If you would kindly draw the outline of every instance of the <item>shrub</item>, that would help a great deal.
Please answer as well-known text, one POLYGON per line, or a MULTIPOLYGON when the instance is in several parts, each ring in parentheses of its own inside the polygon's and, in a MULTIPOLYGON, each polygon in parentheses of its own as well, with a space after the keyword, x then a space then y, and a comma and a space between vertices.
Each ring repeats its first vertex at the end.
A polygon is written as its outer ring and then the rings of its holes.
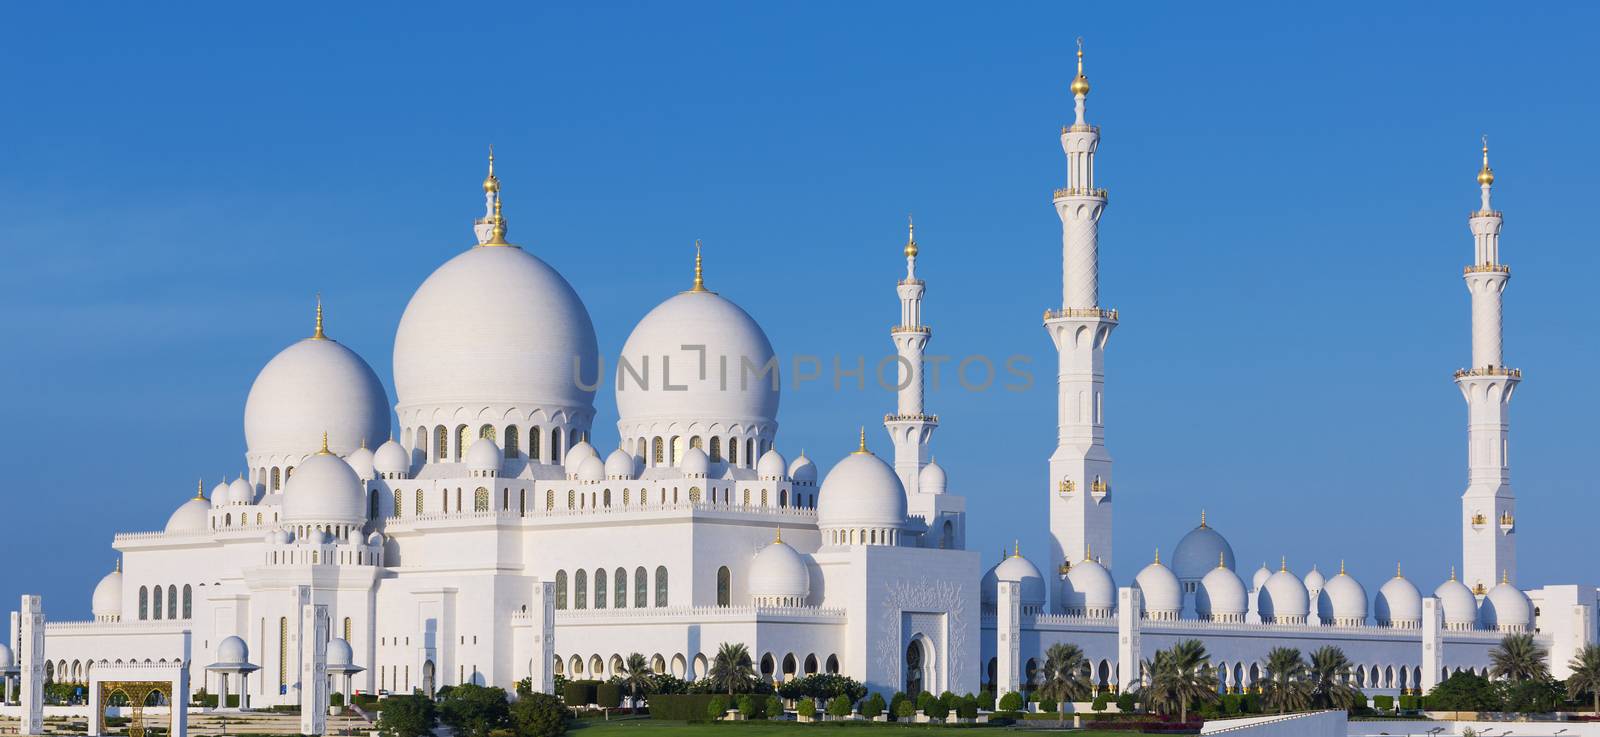
POLYGON ((896 692, 891 698, 888 704, 888 712, 892 719, 900 719, 900 705, 909 701, 907 695, 903 692, 896 692))
POLYGON ((1260 693, 1251 693, 1244 695, 1242 707, 1244 713, 1262 713, 1262 702, 1260 693))
POLYGON ((510 721, 518 737, 559 737, 567 731, 570 719, 570 713, 558 699, 552 695, 540 693, 526 693, 510 706, 510 721))
POLYGON ((798 702, 796 711, 799 715, 808 719, 813 718, 816 713, 816 706, 815 701, 808 697, 802 699, 798 702))
POLYGON ((650 694, 648 703, 650 716, 654 719, 678 721, 702 722, 707 719, 709 702, 717 696, 713 694, 650 694))
POLYGON ((776 695, 772 695, 767 697, 765 704, 765 718, 770 719, 778 719, 783 717, 785 712, 782 699, 776 695))
POLYGON ((956 709, 958 717, 969 719, 977 717, 979 709, 979 699, 969 693, 957 699, 957 704, 956 709))
POLYGON ((925 715, 932 719, 939 720, 943 720, 949 715, 950 709, 950 705, 942 698, 929 699, 928 704, 922 709, 925 715))
POLYGON ((588 680, 573 680, 567 682, 562 689, 562 699, 568 707, 582 707, 596 702, 598 681, 588 680))
POLYGON ((736 707, 741 714, 748 719, 752 719, 757 718, 757 705, 755 700, 752 696, 745 694, 736 698, 736 707))
POLYGON ((873 693, 860 706, 861 715, 869 719, 875 718, 883 714, 887 706, 881 694, 873 693))
POLYGON ((1105 712, 1111 699, 1110 694, 1106 692, 1102 692, 1093 699, 1091 706, 1092 710, 1099 712, 1105 712))
POLYGON ((1013 690, 1000 697, 998 704, 999 710, 1006 711, 1018 711, 1022 709, 1024 702, 1021 695, 1013 690))
POLYGON ((728 710, 728 704, 725 698, 719 695, 713 697, 707 702, 705 714, 712 720, 722 719, 728 710))
POLYGON ((934 695, 928 692, 921 692, 917 694, 915 702, 918 710, 922 711, 926 714, 931 706, 938 700, 934 695))
POLYGON ((437 713, 432 700, 419 694, 391 697, 385 700, 382 712, 376 726, 379 732, 386 737, 431 737, 434 726, 437 722, 437 713))
POLYGON ((1049 713, 1053 713, 1058 711, 1058 705, 1055 700, 1047 697, 1042 697, 1037 703, 1040 712, 1049 713))
POLYGON ((594 704, 602 708, 615 708, 620 705, 622 694, 621 686, 615 682, 597 683, 594 688, 594 704))
POLYGON ((996 696, 992 690, 982 690, 977 696, 977 703, 980 708, 986 710, 993 711, 995 707, 996 696))
POLYGON ((1391 711, 1394 707, 1394 700, 1393 696, 1384 694, 1373 696, 1373 704, 1374 708, 1384 711, 1391 711))
MULTIPOLYGON (((1116 702, 1120 711, 1126 713, 1130 713, 1135 710, 1137 702, 1136 696, 1132 693, 1124 692, 1117 696, 1116 702)), ((1235 700, 1235 706, 1230 713, 1238 713, 1242 705, 1242 701, 1238 695, 1232 695, 1235 700)))
POLYGON ((345 705, 345 698, 343 694, 339 692, 332 692, 329 698, 330 706, 341 707, 345 705))
POLYGON ((501 688, 465 684, 456 687, 438 701, 438 719, 450 728, 457 737, 489 737, 490 731, 506 727, 510 724, 509 705, 506 692, 501 688))
POLYGON ((827 713, 832 716, 837 717, 846 717, 851 713, 852 703, 845 696, 841 695, 832 698, 827 705, 827 713))

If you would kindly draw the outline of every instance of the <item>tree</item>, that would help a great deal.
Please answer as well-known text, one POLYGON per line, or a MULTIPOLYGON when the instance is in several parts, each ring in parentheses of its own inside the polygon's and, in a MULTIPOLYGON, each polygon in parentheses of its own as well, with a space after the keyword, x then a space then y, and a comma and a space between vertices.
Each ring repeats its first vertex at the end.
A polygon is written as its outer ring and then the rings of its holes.
POLYGON ((1357 701, 1357 690, 1350 685, 1351 662, 1340 648, 1331 645, 1321 647, 1312 653, 1308 674, 1312 701, 1318 705, 1327 708, 1349 709, 1357 701))
POLYGON ((508 726, 510 722, 510 714, 506 691, 498 687, 487 687, 470 684, 463 684, 453 689, 440 701, 438 709, 439 721, 450 727, 457 737, 489 737, 490 732, 508 726))
POLYGON ((565 733, 569 725, 570 713, 557 697, 541 693, 526 693, 510 706, 510 720, 517 737, 559 737, 565 733))
POLYGON ((909 699, 901 701, 896 707, 894 711, 897 721, 902 721, 911 719, 914 717, 917 710, 915 703, 909 699))
POLYGON ((828 714, 837 718, 842 718, 847 716, 851 713, 852 703, 844 696, 836 696, 828 702, 827 709, 828 714))
POLYGON ((419 694, 412 694, 385 698, 377 725, 378 731, 385 737, 431 737, 434 727, 438 721, 436 709, 432 700, 419 694))
POLYGON ((747 647, 741 643, 721 643, 707 675, 707 679, 720 692, 725 691, 730 697, 737 693, 752 690, 758 680, 747 647))
POLYGON ((1541 713, 1554 711, 1561 700, 1563 690, 1559 683, 1547 677, 1508 682, 1501 684, 1503 710, 1527 713, 1541 713))
POLYGON ((1151 682, 1147 688, 1152 702, 1178 707, 1180 721, 1186 722, 1190 705, 1196 703, 1208 703, 1217 699, 1217 678, 1209 662, 1209 656, 1200 640, 1191 639, 1177 643, 1170 649, 1157 652, 1155 659, 1150 664, 1151 682))
POLYGON ((798 715, 809 720, 815 716, 816 710, 816 706, 815 701, 810 698, 803 698, 797 703, 796 710, 798 715))
POLYGON ((1486 678, 1467 672, 1458 672, 1436 685, 1427 695, 1428 708, 1443 711, 1493 711, 1501 708, 1501 697, 1494 685, 1486 678))
POLYGON ((1000 697, 998 704, 999 709, 1003 711, 1016 711, 1021 709, 1024 703, 1022 697, 1018 692, 1012 691, 1008 691, 1000 697))
POLYGON ((881 694, 873 693, 862 703, 861 710, 862 716, 872 720, 885 712, 886 704, 881 694))
POLYGON ((1533 679, 1549 679, 1549 671, 1547 659, 1548 652, 1536 642, 1532 634, 1522 633, 1507 634, 1497 646, 1490 650, 1490 674, 1495 677, 1518 681, 1533 679))
POLYGON ((770 720, 781 719, 785 713, 783 700, 778 695, 772 695, 767 698, 765 706, 765 717, 770 720))
POLYGON ((643 697, 650 689, 653 684, 653 672, 646 657, 640 653, 635 652, 628 655, 623 664, 621 684, 632 699, 636 700, 643 697))
POLYGON ((1600 716, 1600 645, 1591 644, 1586 646, 1571 659, 1568 666, 1571 672, 1565 683, 1568 697, 1576 701, 1584 693, 1592 695, 1595 713, 1600 716))
POLYGON ((715 696, 707 703, 707 715, 714 720, 719 720, 723 718, 728 710, 728 703, 722 696, 715 696))
POLYGON ((757 715, 757 704, 755 698, 748 694, 738 696, 736 703, 736 707, 742 716, 747 719, 754 719, 757 715))
POLYGON ((1276 647, 1269 651, 1264 665, 1265 673, 1260 684, 1264 702, 1280 714, 1309 708, 1311 700, 1311 686, 1307 667, 1298 649, 1282 647, 1276 647))
POLYGON ((1039 695, 1063 703, 1088 699, 1092 689, 1087 673, 1090 667, 1079 646, 1066 643, 1055 643, 1047 649, 1044 664, 1039 674, 1041 681, 1038 691, 1039 695))

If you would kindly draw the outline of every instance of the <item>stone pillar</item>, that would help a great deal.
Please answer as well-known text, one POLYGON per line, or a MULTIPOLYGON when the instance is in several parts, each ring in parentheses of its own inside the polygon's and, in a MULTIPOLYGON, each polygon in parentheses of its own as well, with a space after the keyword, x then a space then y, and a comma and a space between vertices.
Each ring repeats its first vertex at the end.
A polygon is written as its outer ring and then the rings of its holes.
POLYGON ((187 728, 187 706, 191 699, 189 674, 187 667, 180 666, 172 683, 172 697, 170 705, 171 712, 170 731, 171 737, 188 737, 187 728))
POLYGON ((549 694, 554 690, 552 657, 555 649, 555 586, 553 582, 546 582, 535 579, 533 583, 533 600, 530 607, 532 618, 532 667, 529 675, 532 691, 549 694))
POLYGON ((1422 624, 1421 681, 1419 685, 1423 693, 1426 693, 1439 683, 1441 670, 1444 666, 1442 608, 1437 597, 1427 597, 1423 599, 1422 624))
POLYGON ((229 678, 227 673, 218 673, 219 690, 218 691, 218 709, 226 709, 229 692, 229 678))
POLYGON ((21 599, 17 661, 21 671, 20 712, 19 735, 43 735, 43 716, 42 701, 45 676, 45 623, 41 597, 37 595, 23 595, 21 599))
POLYGON ((1140 631, 1142 602, 1139 590, 1129 587, 1123 587, 1118 590, 1118 605, 1116 615, 1118 627, 1117 654, 1117 684, 1120 691, 1125 692, 1136 688, 1139 682, 1139 669, 1142 655, 1140 631))
POLYGON ((327 661, 327 650, 330 628, 330 621, 326 605, 306 604, 301 607, 300 671, 300 734, 305 735, 325 735, 329 700, 327 661))
POLYGON ((1010 691, 1020 691, 1020 607, 1021 583, 1012 581, 997 581, 996 654, 997 661, 995 691, 997 699, 1010 691))

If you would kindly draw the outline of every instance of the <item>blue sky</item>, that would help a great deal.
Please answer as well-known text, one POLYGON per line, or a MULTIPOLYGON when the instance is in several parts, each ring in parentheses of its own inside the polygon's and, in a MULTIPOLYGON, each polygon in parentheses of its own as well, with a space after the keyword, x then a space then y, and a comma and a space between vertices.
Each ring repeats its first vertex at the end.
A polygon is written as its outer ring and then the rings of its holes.
MULTIPOLYGON (((559 268, 585 298, 609 357, 648 308, 688 285, 694 238, 705 240, 708 283, 761 320, 780 353, 880 357, 888 351, 906 212, 916 212, 936 354, 1030 357, 1042 380, 1025 392, 930 391, 927 406, 942 417, 934 451, 973 510, 969 535, 988 563, 1017 536, 1025 552, 1045 552, 1046 459, 1054 443, 1052 349, 1038 316, 1060 299, 1059 226, 1048 199, 1066 172, 1056 133, 1069 118, 1072 38, 1087 37, 1091 121, 1104 127, 1098 173, 1112 200, 1101 227, 1102 299, 1124 316, 1107 354, 1107 441, 1116 461, 1116 575, 1126 582, 1157 546, 1169 549, 1206 508, 1247 567, 1286 554, 1293 570, 1349 568, 1374 590, 1398 562, 1430 589, 1459 557, 1458 498, 1465 484, 1465 406, 1449 375, 1468 360, 1467 264, 1479 134, 1489 133, 1505 225, 1507 362, 1527 372, 1511 411, 1523 584, 1595 580, 1580 549, 1600 508, 1592 486, 1596 294, 1592 195, 1598 160, 1591 30, 1600 11, 1584 5, 1341 5, 1338 13, 1276 6, 1014 3, 975 5, 890 3, 586 4, 501 7, 356 6, 16 6, 0 29, 0 71, 8 103, 0 122, 0 327, 5 503, 0 593, 42 592, 53 617, 87 617, 89 588, 113 564, 112 531, 157 529, 203 476, 209 485, 242 469, 242 402, 257 369, 310 329, 313 293, 325 293, 331 334, 363 354, 388 384, 394 330, 409 295, 434 267, 470 244, 486 146, 496 144, 513 239, 559 268)), ((830 462, 853 448, 859 424, 881 449, 889 394, 819 381, 784 393, 779 447, 830 462)), ((615 443, 613 400, 602 391, 596 445, 615 443)))

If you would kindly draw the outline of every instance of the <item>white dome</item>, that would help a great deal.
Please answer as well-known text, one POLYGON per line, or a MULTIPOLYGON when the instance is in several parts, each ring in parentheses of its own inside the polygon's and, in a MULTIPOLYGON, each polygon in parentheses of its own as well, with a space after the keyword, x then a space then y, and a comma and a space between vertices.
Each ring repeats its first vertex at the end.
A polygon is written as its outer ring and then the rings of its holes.
POLYGON ((8 645, 4 642, 0 642, 0 671, 6 670, 16 666, 14 654, 8 645))
POLYGON ((1252 578, 1251 589, 1258 591, 1262 588, 1273 573, 1264 563, 1254 572, 1252 578))
POLYGON ((1513 585, 1503 581, 1490 589, 1480 606, 1480 620, 1484 628, 1500 630, 1517 630, 1529 628, 1532 622, 1531 605, 1527 596, 1513 585))
POLYGON ((165 533, 171 534, 196 533, 206 531, 209 526, 209 516, 212 506, 208 500, 199 494, 197 489, 197 495, 185 502, 171 514, 164 528, 165 533))
POLYGON ((391 438, 380 446, 374 455, 374 468, 379 474, 405 476, 409 474, 411 463, 411 456, 400 443, 391 438))
POLYGON ((604 464, 605 477, 619 479, 633 479, 637 474, 637 463, 633 456, 619 447, 609 455, 604 464))
POLYGON ((756 467, 757 475, 761 479, 776 480, 785 477, 787 473, 787 461, 781 454, 774 449, 770 449, 761 455, 756 467))
POLYGON ((220 664, 239 664, 248 663, 248 647, 244 640, 237 636, 228 636, 219 642, 216 651, 216 662, 220 664))
POLYGON ((377 546, 382 544, 384 540, 383 535, 375 531, 367 535, 366 544, 370 546, 377 546))
POLYGON ((1455 625, 1454 629, 1470 629, 1476 626, 1478 619, 1478 601, 1467 586, 1453 577, 1436 588, 1434 595, 1439 601, 1446 626, 1455 625))
POLYGON ((1404 627, 1413 627, 1421 625, 1422 605, 1420 593, 1414 585, 1402 576, 1396 575, 1383 585, 1374 599, 1373 616, 1381 626, 1404 627))
POLYGON ((361 480, 371 480, 375 478, 375 454, 363 444, 363 445, 345 457, 346 462, 361 480))
POLYGON ((1303 584, 1308 591, 1320 591, 1326 584, 1327 580, 1314 564, 1312 569, 1303 579, 1303 584))
POLYGON ((599 457, 595 448, 585 439, 582 439, 567 449, 563 462, 564 471, 569 475, 575 475, 586 459, 599 457))
POLYGON ((1179 580, 1173 572, 1158 561, 1146 565, 1135 577, 1135 587, 1140 590, 1145 611, 1153 613, 1169 613, 1175 618, 1182 608, 1183 600, 1182 589, 1179 580))
POLYGON ((387 394, 373 370, 359 355, 332 339, 307 338, 294 343, 275 356, 258 374, 249 392, 245 407, 244 424, 249 459, 253 467, 265 466, 268 458, 288 456, 298 458, 316 450, 325 432, 332 452, 344 454, 356 450, 364 440, 389 436, 390 416, 387 394))
POLYGON ((898 527, 905 521, 907 504, 902 484, 890 466, 870 452, 859 451, 849 454, 831 469, 822 483, 817 504, 818 527, 898 527))
POLYGON ((577 469, 575 476, 580 482, 600 482, 606 478, 606 464, 596 457, 590 456, 583 460, 577 469))
POLYGON ((1095 610, 1109 610, 1115 607, 1115 585, 1109 572, 1095 560, 1085 560, 1071 565, 1063 585, 1064 605, 1069 611, 1080 610, 1086 613, 1095 610))
POLYGON ((1318 615, 1325 622, 1335 622, 1343 626, 1358 623, 1364 623, 1367 617, 1367 597, 1364 587, 1352 577, 1342 571, 1322 586, 1318 599, 1318 615))
POLYGON ((122 612, 122 585, 123 577, 119 564, 116 569, 102 578, 95 587, 92 594, 91 603, 92 615, 97 619, 120 616, 122 612))
POLYGON ((345 640, 341 638, 331 638, 327 644, 326 657, 326 662, 329 667, 348 666, 353 665, 353 653, 351 645, 345 640))
POLYGON ((1020 584, 1020 605, 1042 607, 1046 602, 1046 588, 1044 580, 1038 568, 1026 558, 1014 552, 992 570, 993 580, 982 595, 990 602, 997 601, 997 583, 1001 580, 1020 584))
POLYGON ((484 437, 476 440, 469 447, 465 462, 469 470, 486 473, 497 472, 501 469, 502 457, 502 451, 494 440, 484 437))
POLYGON ((616 399, 621 425, 653 421, 671 421, 753 425, 770 432, 778 412, 779 394, 772 383, 776 373, 761 378, 754 375, 774 360, 774 351, 764 331, 751 316, 733 302, 709 291, 690 291, 673 296, 656 307, 637 324, 624 345, 621 356, 635 374, 619 364, 617 374, 616 399), (688 350, 685 345, 705 347, 688 350))
POLYGON ((527 411, 576 412, 584 422, 592 415, 593 391, 581 388, 594 382, 599 367, 594 327, 584 304, 568 282, 548 264, 518 247, 473 247, 444 263, 422 283, 410 300, 401 319, 394 343, 394 380, 403 418, 405 408, 423 406, 442 408, 467 407, 476 412, 481 405, 511 405, 527 411))
POLYGON ((810 594, 810 573, 803 556, 781 540, 776 540, 757 553, 751 564, 748 576, 750 595, 758 599, 765 598, 787 599, 802 603, 810 594))
POLYGON ((230 489, 229 481, 223 480, 212 487, 208 496, 212 501, 214 506, 221 506, 229 503, 230 489))
POLYGON ((360 525, 365 521, 366 510, 364 485, 349 465, 335 455, 319 453, 306 459, 295 470, 284 491, 282 519, 287 522, 343 523, 360 525))
POLYGON ((1247 596, 1242 580, 1229 568, 1222 566, 1216 566, 1200 580, 1196 591, 1195 608, 1197 615, 1204 619, 1233 620, 1241 621, 1248 609, 1247 596))
POLYGON ((1265 583, 1258 602, 1258 610, 1264 621, 1284 621, 1297 618, 1303 620, 1309 613, 1309 602, 1308 593, 1302 581, 1284 568, 1269 577, 1265 583))
POLYGON ((1198 581, 1216 567, 1220 558, 1230 571, 1235 565, 1234 553, 1228 541, 1213 528, 1208 527, 1203 514, 1201 523, 1182 538, 1175 549, 1172 559, 1172 572, 1182 581, 1198 581))
POLYGON ((918 483, 919 491, 935 494, 941 494, 945 492, 947 487, 947 478, 944 469, 935 462, 931 461, 921 469, 918 475, 918 483))
POLYGON ((791 463, 787 473, 788 477, 796 483, 809 484, 817 483, 818 473, 815 464, 802 451, 801 455, 791 463))
POLYGON ((229 492, 227 498, 228 504, 247 505, 254 503, 256 487, 245 478, 239 477, 229 484, 229 492))
POLYGON ((703 477, 709 475, 710 459, 704 451, 696 447, 690 447, 684 452, 682 457, 679 461, 679 471, 686 476, 693 477, 703 477))

